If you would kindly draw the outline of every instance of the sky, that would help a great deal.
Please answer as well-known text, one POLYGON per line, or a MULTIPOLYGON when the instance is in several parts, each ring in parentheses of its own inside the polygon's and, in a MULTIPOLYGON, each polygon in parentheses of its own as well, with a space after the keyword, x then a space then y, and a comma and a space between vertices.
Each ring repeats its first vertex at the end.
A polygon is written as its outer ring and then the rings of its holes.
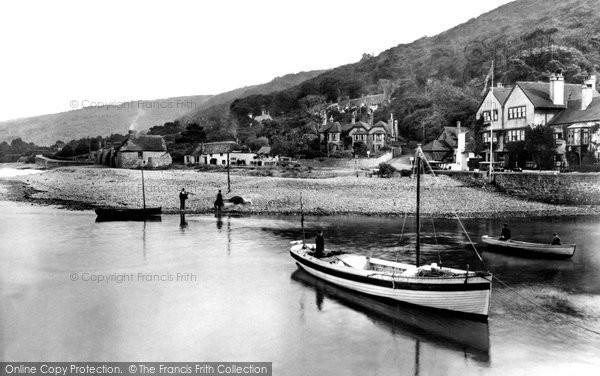
POLYGON ((316 69, 326 69, 359 61, 363 53, 377 54, 398 44, 409 43, 424 36, 432 36, 506 3, 511 0, 428 0, 410 1, 394 0, 344 1, 310 0, 294 1, 250 0, 90 1, 2 1, 0 5, 0 121, 81 108, 82 104, 119 103, 131 100, 152 99, 191 95, 216 94, 240 87, 267 82, 278 76, 316 69))

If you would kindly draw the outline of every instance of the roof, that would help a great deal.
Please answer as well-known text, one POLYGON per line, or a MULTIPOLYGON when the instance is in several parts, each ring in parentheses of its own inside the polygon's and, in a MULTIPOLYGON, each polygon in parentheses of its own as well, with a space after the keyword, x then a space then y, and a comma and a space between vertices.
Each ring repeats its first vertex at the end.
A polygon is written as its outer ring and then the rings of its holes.
MULTIPOLYGON (((556 108, 561 109, 567 107, 564 105, 555 105, 550 98, 550 83, 538 82, 517 82, 517 86, 519 86, 535 107, 542 108, 556 108)), ((564 83, 564 103, 574 100, 581 99, 581 90, 582 92, 581 84, 568 84, 564 83)), ((600 96, 600 94, 594 88, 593 93, 594 97, 600 96)))
POLYGON ((262 146, 257 152, 257 154, 270 154, 271 152, 271 147, 269 146, 262 146))
POLYGON ((166 143, 162 136, 156 135, 148 135, 140 133, 135 133, 133 134, 128 134, 126 138, 117 149, 122 152, 126 152, 151 151, 162 151, 166 152, 167 148, 166 143))
POLYGON ((493 87, 492 92, 496 98, 501 104, 501 105, 505 105, 504 104, 508 98, 512 90, 512 87, 493 87))
POLYGON ((433 140, 433 141, 423 146, 422 149, 425 152, 452 152, 453 148, 446 142, 442 140, 433 140))
POLYGON ((376 127, 380 126, 383 127, 386 132, 386 133, 392 133, 390 129, 389 124, 383 121, 379 121, 372 127, 376 127))
POLYGON ((257 116, 252 120, 259 122, 261 122, 267 120, 272 120, 272 117, 268 114, 264 114, 262 115, 257 116))
POLYGON ((321 125, 318 131, 322 133, 327 132, 333 133, 337 132, 341 132, 342 128, 339 122, 329 122, 321 125))
POLYGON ((220 142, 204 143, 197 146, 192 153, 192 155, 212 154, 216 154, 225 153, 231 152, 239 148, 239 145, 234 141, 224 141, 220 142))
POLYGON ((600 97, 596 96, 585 110, 581 110, 581 99, 569 101, 567 108, 552 119, 549 123, 549 125, 560 125, 584 122, 593 122, 597 121, 600 122, 600 97))

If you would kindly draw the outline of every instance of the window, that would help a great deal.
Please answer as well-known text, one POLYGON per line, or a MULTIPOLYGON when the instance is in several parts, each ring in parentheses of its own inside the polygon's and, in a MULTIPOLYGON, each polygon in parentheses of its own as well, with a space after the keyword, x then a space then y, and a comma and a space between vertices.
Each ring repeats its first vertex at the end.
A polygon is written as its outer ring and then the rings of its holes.
POLYGON ((143 159, 143 152, 138 152, 138 159, 143 159))
POLYGON ((525 118, 526 116, 526 107, 524 106, 520 106, 518 107, 512 107, 508 109, 508 119, 516 119, 525 118))
POLYGON ((525 131, 521 129, 522 130, 510 130, 506 132, 505 137, 506 142, 524 141, 524 137, 525 131))
MULTIPOLYGON (((492 121, 491 114, 491 112, 489 111, 483 111, 482 114, 483 118, 485 122, 489 122, 492 121)), ((497 121, 498 119, 498 110, 493 110, 493 121, 497 121)))
MULTIPOLYGON (((483 139, 484 143, 490 143, 490 134, 488 133, 484 133, 483 135, 483 139)), ((496 143, 498 141, 497 134, 498 133, 494 133, 493 136, 493 143, 496 143)))
POLYGON ((589 134, 589 128, 583 128, 581 129, 582 135, 582 145, 587 145, 590 143, 589 134))

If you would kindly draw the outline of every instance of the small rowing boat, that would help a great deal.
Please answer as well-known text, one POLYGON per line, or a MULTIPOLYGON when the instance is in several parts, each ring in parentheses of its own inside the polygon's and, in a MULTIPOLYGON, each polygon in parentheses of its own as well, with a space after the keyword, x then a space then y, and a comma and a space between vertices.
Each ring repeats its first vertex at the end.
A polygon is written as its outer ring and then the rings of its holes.
POLYGON ((489 249, 493 249, 501 251, 510 252, 520 256, 544 258, 569 258, 573 256, 576 248, 576 244, 566 244, 556 245, 539 243, 535 243, 513 240, 500 240, 496 237, 485 235, 482 238, 482 242, 486 244, 489 249))
POLYGON ((112 220, 116 221, 123 220, 141 220, 150 219, 162 215, 162 207, 147 207, 145 208, 99 208, 95 209, 95 212, 99 221, 107 221, 112 220))

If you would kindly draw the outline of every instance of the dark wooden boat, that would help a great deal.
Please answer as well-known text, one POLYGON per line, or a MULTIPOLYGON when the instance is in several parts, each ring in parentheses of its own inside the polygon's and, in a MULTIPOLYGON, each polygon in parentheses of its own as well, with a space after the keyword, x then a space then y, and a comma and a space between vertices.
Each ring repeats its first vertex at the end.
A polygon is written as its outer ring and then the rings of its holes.
POLYGON ((151 220, 161 216, 162 212, 162 207, 146 207, 144 176, 144 166, 145 162, 142 162, 141 168, 142 186, 142 198, 143 208, 124 208, 122 207, 118 208, 108 207, 95 209, 97 217, 97 221, 125 221, 132 220, 130 221, 151 220))
POLYGON ((95 209, 96 214, 98 220, 142 220, 154 218, 162 214, 162 207, 148 207, 146 208, 99 208, 95 209))
POLYGON ((496 250, 513 253, 513 254, 527 257, 550 258, 569 258, 573 256, 576 248, 576 244, 567 244, 555 245, 539 243, 535 243, 513 240, 504 241, 497 238, 486 235, 482 236, 482 242, 488 245, 489 250, 496 250))

